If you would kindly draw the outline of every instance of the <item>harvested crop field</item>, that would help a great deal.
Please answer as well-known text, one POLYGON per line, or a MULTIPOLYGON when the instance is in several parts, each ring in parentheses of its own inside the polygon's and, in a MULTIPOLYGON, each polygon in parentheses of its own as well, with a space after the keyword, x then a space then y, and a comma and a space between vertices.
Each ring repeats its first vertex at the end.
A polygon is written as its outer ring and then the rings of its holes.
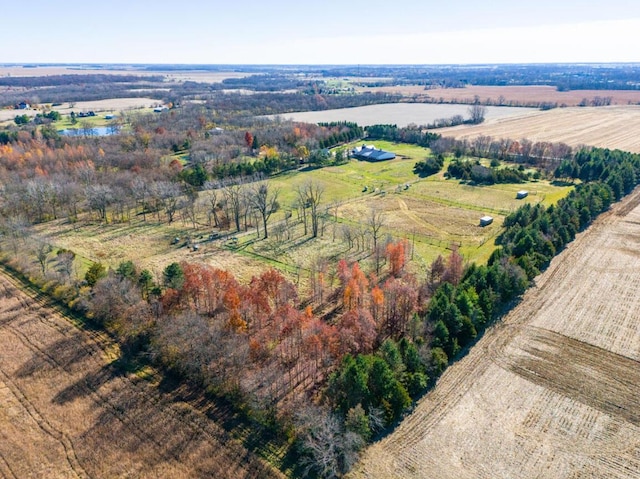
POLYGON ((548 270, 539 277, 518 306, 498 325, 488 331, 466 357, 448 369, 433 390, 423 398, 395 432, 369 448, 351 476, 359 478, 511 478, 515 477, 584 478, 640 478, 640 316, 640 194, 638 190, 599 219, 553 260, 548 270))
MULTIPOLYGON (((421 103, 390 103, 320 111, 313 111, 289 113, 278 116, 296 121, 312 123, 344 121, 355 122, 362 126, 367 126, 377 124, 394 124, 401 128, 410 124, 425 125, 432 123, 439 119, 445 119, 458 115, 469 118, 468 105, 437 104, 421 103)), ((528 115, 537 112, 531 108, 497 107, 487 107, 486 119, 496 119, 514 116, 528 115)))
POLYGON ((387 86, 363 88, 359 91, 398 93, 408 97, 421 96, 449 103, 466 103, 474 101, 477 96, 481 102, 489 102, 495 104, 527 105, 545 103, 555 103, 567 106, 578 106, 585 98, 589 102, 598 97, 602 98, 610 97, 612 105, 640 104, 640 90, 581 90, 559 91, 553 86, 480 86, 473 85, 462 88, 439 88, 425 90, 424 86, 415 85, 407 86, 387 86))
MULTIPOLYGON (((47 305, 46 301, 22 292, 13 280, 0 273, 0 478, 67 478, 164 477, 168 478, 215 477, 281 477, 279 473, 247 450, 201 410, 179 399, 181 390, 162 390, 153 375, 142 380, 143 371, 125 373, 113 365, 115 358, 109 340, 89 331, 80 329, 47 305)), ((215 406, 208 405, 208 415, 215 406)))
POLYGON ((636 133, 640 128, 640 106, 612 106, 606 107, 565 108, 537 112, 529 115, 510 118, 490 119, 481 125, 452 127, 438 130, 443 136, 453 136, 459 139, 468 139, 484 135, 490 136, 496 139, 507 138, 518 140, 525 138, 534 141, 563 142, 571 146, 587 145, 615 149, 620 149, 636 153, 640 152, 640 136, 636 133))

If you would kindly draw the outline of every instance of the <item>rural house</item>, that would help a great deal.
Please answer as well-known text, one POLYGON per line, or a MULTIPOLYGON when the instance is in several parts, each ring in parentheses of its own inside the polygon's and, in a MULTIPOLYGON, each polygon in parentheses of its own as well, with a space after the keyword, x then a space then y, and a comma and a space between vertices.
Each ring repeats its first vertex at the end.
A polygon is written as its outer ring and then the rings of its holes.
POLYGON ((354 158, 359 160, 372 161, 380 161, 389 160, 395 158, 396 156, 394 153, 375 148, 373 145, 362 145, 361 147, 357 147, 350 151, 350 155, 354 158))

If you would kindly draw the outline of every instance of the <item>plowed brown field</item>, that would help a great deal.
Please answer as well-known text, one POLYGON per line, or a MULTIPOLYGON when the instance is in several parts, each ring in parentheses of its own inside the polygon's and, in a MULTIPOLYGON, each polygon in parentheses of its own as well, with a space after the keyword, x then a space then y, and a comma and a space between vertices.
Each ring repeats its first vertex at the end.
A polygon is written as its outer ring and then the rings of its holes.
POLYGON ((613 106, 609 107, 584 107, 562 108, 546 111, 540 111, 524 116, 488 120, 480 125, 452 127, 438 130, 443 136, 453 136, 459 139, 476 137, 482 135, 490 136, 496 139, 507 138, 518 140, 525 138, 534 141, 563 142, 572 146, 587 145, 636 152, 640 152, 640 137, 637 133, 640 129, 640 106, 613 106))
POLYGON ((12 280, 0 274, 0 478, 146 478, 185 478, 206 477, 225 478, 282 477, 277 472, 243 447, 200 411, 178 399, 176 392, 161 392, 153 382, 120 372, 109 363, 113 360, 104 348, 110 343, 99 336, 77 328, 43 301, 21 292, 12 280))
POLYGON ((522 301, 500 324, 489 330, 467 356, 447 370, 433 390, 419 402, 415 409, 392 434, 370 447, 351 476, 359 478, 426 478, 640 478, 640 293, 640 189, 632 195, 603 216, 556 258, 525 295, 522 301))

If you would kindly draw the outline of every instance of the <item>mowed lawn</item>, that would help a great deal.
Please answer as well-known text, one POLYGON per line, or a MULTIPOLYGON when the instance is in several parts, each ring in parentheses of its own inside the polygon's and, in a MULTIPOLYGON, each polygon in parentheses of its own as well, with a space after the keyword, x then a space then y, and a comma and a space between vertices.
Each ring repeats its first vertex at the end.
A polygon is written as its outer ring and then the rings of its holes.
POLYGON ((452 246, 458 246, 466 261, 485 262, 495 247, 495 238, 501 233, 503 218, 525 202, 552 204, 568 194, 572 187, 557 187, 547 181, 489 186, 470 186, 453 179, 445 179, 444 172, 422 179, 413 173, 415 162, 428 156, 430 150, 416 146, 377 141, 368 143, 397 154, 397 159, 380 162, 350 161, 344 165, 313 169, 302 169, 277 175, 269 180, 270 187, 279 189, 279 209, 270 219, 270 239, 264 240, 253 225, 247 232, 221 231, 218 238, 210 241, 209 236, 214 230, 207 226, 206 209, 208 192, 200 192, 201 210, 197 228, 179 219, 170 225, 149 214, 145 223, 139 214, 126 224, 77 224, 75 229, 61 220, 38 226, 37 230, 55 245, 73 250, 89 264, 89 260, 102 262, 112 267, 130 258, 160 276, 163 268, 175 260, 201 261, 232 271, 244 281, 268 267, 276 267, 299 281, 315 261, 325 259, 334 265, 338 258, 365 261, 371 260, 370 248, 353 244, 350 248, 345 240, 344 231, 350 228, 354 231, 367 231, 371 211, 382 212, 384 224, 380 238, 406 239, 412 247, 410 269, 421 273, 440 254, 447 256, 452 246), (298 198, 297 190, 308 182, 313 182, 323 189, 320 210, 323 215, 321 237, 314 239, 305 236, 296 209, 298 198), (273 229, 282 224, 287 212, 291 215, 289 221, 289 234, 276 237, 273 229), (479 218, 486 215, 493 216, 494 222, 486 227, 479 227, 479 218), (529 191, 528 198, 516 200, 516 192, 523 189, 529 191), (199 246, 198 252, 184 245, 188 237, 199 246), (177 244, 171 244, 175 237, 181 238, 177 244))

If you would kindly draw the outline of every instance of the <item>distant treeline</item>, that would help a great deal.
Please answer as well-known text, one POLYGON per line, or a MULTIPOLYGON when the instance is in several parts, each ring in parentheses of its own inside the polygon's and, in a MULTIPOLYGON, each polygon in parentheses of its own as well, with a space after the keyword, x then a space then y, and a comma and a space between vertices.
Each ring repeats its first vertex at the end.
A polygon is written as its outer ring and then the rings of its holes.
POLYGON ((27 77, 0 77, 0 86, 25 87, 25 88, 40 87, 75 85, 86 85, 109 84, 113 83, 162 82, 164 77, 160 76, 113 75, 109 74, 91 74, 83 75, 69 74, 67 75, 58 75, 27 77))
POLYGON ((325 77, 335 77, 354 76, 362 78, 371 77, 370 81, 364 80, 360 83, 370 86, 414 84, 424 85, 434 88, 462 88, 468 85, 505 86, 522 85, 544 85, 555 86, 559 91, 590 89, 639 90, 640 65, 632 64, 623 65, 601 64, 597 65, 551 64, 536 65, 512 64, 510 65, 488 65, 484 68, 462 65, 432 66, 414 66, 410 65, 396 66, 364 66, 358 65, 329 67, 321 71, 325 77), (386 77, 382 81, 379 77, 386 77))

